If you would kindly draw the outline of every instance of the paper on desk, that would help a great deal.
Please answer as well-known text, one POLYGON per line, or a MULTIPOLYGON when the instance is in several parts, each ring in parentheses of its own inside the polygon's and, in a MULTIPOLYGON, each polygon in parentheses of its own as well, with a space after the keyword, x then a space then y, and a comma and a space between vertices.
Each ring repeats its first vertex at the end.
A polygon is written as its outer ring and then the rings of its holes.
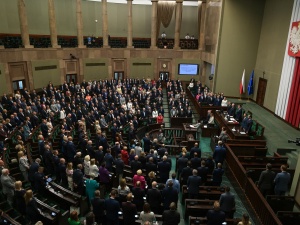
POLYGON ((244 132, 240 132, 240 134, 247 134, 244 132))
POLYGON ((207 125, 202 126, 205 128, 207 128, 207 125))
POLYGON ((228 121, 228 123, 233 123, 233 121, 228 121))

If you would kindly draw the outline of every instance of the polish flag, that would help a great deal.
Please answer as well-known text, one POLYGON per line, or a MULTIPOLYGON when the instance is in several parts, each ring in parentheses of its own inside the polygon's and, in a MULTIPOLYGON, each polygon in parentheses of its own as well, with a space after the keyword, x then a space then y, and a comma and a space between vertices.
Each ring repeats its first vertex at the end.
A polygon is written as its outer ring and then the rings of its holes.
POLYGON ((245 69, 244 69, 242 77, 240 84, 240 94, 243 94, 245 91, 245 78, 244 80, 245 76, 245 69))

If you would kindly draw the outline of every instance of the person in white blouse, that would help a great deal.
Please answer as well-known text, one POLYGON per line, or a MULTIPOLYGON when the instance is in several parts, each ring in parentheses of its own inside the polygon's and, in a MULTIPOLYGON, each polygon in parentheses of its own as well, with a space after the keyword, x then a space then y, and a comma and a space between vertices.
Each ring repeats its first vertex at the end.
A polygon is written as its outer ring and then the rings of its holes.
POLYGON ((89 175, 90 171, 89 173, 90 169, 90 156, 88 155, 87 154, 84 158, 84 173, 85 175, 89 175))
POLYGON ((153 118, 157 118, 158 116, 158 112, 156 108, 152 111, 152 116, 153 118))
POLYGON ((133 105, 132 104, 131 100, 129 100, 127 104, 127 109, 130 110, 131 110, 133 105))
POLYGON ((96 166, 96 161, 94 158, 90 160, 89 175, 92 174, 94 174, 96 179, 96 181, 99 175, 99 169, 97 165, 96 166))
POLYGON ((228 98, 224 97, 221 103, 222 108, 223 107, 227 107, 228 103, 227 99, 228 98))

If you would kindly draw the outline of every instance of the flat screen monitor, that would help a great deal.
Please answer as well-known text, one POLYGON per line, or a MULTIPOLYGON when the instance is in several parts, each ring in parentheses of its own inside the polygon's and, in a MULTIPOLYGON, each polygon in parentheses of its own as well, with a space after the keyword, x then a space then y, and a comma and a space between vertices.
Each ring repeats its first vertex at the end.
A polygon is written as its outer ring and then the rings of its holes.
POLYGON ((178 67, 178 74, 181 75, 198 75, 199 73, 199 64, 179 64, 178 67))

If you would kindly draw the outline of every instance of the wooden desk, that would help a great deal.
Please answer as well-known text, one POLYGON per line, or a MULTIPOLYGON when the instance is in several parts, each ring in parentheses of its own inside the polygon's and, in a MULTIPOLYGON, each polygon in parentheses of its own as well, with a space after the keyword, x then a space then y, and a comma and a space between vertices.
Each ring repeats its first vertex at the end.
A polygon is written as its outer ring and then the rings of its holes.
POLYGON ((5 213, 3 212, 2 218, 8 222, 8 224, 16 225, 20 225, 22 224, 18 222, 5 213))
POLYGON ((207 200, 189 199, 185 199, 185 219, 188 219, 189 216, 197 216, 204 217, 207 215, 207 211, 211 209, 213 209, 213 205, 215 200, 207 200))
POLYGON ((68 210, 69 210, 70 206, 73 206, 80 207, 80 213, 81 215, 85 215, 88 211, 89 210, 88 206, 87 197, 84 197, 61 186, 53 182, 50 182, 48 188, 47 187, 48 192, 52 194, 56 199, 58 199, 61 204, 61 208, 68 210))
POLYGON ((40 208, 42 212, 41 216, 43 217, 43 222, 46 224, 52 224, 59 225, 59 221, 58 221, 61 214, 60 211, 50 206, 36 198, 34 199, 36 200, 39 210, 40 208))
POLYGON ((194 136, 192 137, 196 137, 197 132, 197 128, 193 128, 189 126, 192 124, 188 123, 182 123, 183 131, 184 129, 184 135, 182 136, 186 137, 186 136, 191 134, 192 135, 194 136))
POLYGON ((218 135, 220 132, 220 128, 213 126, 207 125, 203 125, 201 126, 202 132, 201 136, 204 137, 210 137, 216 135, 218 135))
POLYGON ((219 110, 215 112, 214 120, 215 118, 215 123, 219 125, 219 127, 226 127, 228 136, 232 139, 249 139, 249 135, 247 134, 241 134, 240 131, 240 126, 238 122, 235 122, 231 123, 225 120, 224 115, 219 110), (235 128, 235 130, 231 130, 234 128, 235 128))
MULTIPOLYGON (((200 186, 199 195, 198 199, 204 199, 215 200, 219 200, 221 194, 225 192, 224 187, 214 186, 200 186)), ((188 185, 183 185, 182 188, 182 197, 181 201, 183 204, 188 197, 187 186, 188 185)))

